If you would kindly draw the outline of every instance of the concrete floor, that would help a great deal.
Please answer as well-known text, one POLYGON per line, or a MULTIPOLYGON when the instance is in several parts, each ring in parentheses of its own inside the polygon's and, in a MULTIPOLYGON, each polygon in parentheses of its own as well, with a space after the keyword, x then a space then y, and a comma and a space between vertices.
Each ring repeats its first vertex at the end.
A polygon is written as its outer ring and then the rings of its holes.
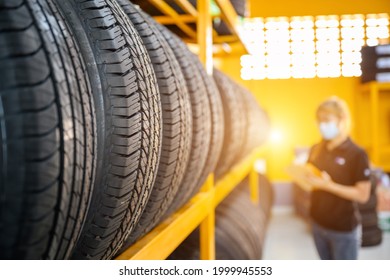
MULTIPOLYGON (((292 208, 287 207, 283 208, 274 208, 267 232, 263 254, 263 259, 274 260, 314 260, 319 259, 307 224, 298 216, 294 212, 292 208)), ((359 255, 359 259, 364 260, 390 260, 390 232, 384 232, 382 244, 378 246, 361 248, 359 255)))

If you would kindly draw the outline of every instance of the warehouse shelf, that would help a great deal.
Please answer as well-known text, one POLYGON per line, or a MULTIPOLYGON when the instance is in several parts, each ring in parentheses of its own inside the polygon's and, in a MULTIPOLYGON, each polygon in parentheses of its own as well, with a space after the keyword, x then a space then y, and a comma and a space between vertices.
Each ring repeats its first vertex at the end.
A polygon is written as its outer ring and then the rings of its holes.
POLYGON ((215 259, 215 249, 213 244, 214 238, 214 222, 213 218, 215 209, 245 177, 249 176, 251 199, 253 203, 258 203, 258 175, 254 168, 256 160, 260 158, 262 149, 258 148, 245 158, 234 166, 228 173, 214 184, 212 173, 209 177, 199 193, 192 198, 188 203, 161 223, 145 236, 130 247, 116 258, 118 260, 151 260, 166 259, 176 248, 196 227, 201 226, 200 233, 201 246, 200 251, 201 259, 215 259), (209 221, 210 214, 212 218, 209 221))
POLYGON ((382 156, 390 152, 390 144, 386 144, 380 143, 381 133, 379 123, 380 125, 380 100, 383 94, 390 94, 390 83, 382 83, 374 81, 363 84, 361 88, 362 93, 369 93, 369 104, 364 106, 369 106, 370 110, 369 119, 370 117, 370 137, 368 145, 370 157, 373 163, 377 166, 383 168, 385 172, 390 172, 390 166, 389 162, 384 162, 382 156))
POLYGON ((210 15, 210 1, 204 0, 198 0, 196 9, 188 0, 174 0, 173 2, 183 10, 184 14, 179 14, 168 2, 159 0, 146 0, 159 10, 163 15, 154 17, 155 20, 161 24, 166 25, 175 25, 188 37, 184 39, 187 43, 193 43, 197 44, 201 43, 200 41, 207 37, 204 32, 211 32, 214 45, 220 45, 214 48, 217 53, 226 53, 230 51, 239 49, 247 52, 247 48, 244 42, 242 34, 237 27, 237 22, 239 18, 234 8, 229 0, 214 0, 220 11, 220 15, 210 15), (205 16, 211 20, 218 17, 222 19, 226 24, 232 35, 218 35, 217 31, 213 29, 211 22, 206 29, 202 24, 203 19, 205 16), (235 45, 229 48, 219 46, 227 44, 235 45), (196 30, 192 27, 195 22, 198 30, 196 30), (240 48, 237 47, 239 44, 240 48))

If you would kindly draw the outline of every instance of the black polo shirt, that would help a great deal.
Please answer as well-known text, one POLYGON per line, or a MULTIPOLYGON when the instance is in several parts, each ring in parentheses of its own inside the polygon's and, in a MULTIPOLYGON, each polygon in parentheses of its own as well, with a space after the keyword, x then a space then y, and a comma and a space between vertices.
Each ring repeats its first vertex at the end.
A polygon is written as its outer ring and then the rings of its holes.
MULTIPOLYGON (((349 137, 348 139, 332 150, 328 150, 326 146, 327 141, 322 141, 311 148, 308 161, 314 165, 319 169, 327 172, 335 183, 347 186, 354 186, 357 182, 369 180, 370 174, 368 157, 365 151, 354 143, 349 137)), ((358 212, 358 208, 356 202, 344 199, 328 192, 320 190, 314 190, 311 195, 310 215, 315 222, 324 227, 332 230, 341 231, 350 231, 354 229, 360 221, 360 216, 358 212)))

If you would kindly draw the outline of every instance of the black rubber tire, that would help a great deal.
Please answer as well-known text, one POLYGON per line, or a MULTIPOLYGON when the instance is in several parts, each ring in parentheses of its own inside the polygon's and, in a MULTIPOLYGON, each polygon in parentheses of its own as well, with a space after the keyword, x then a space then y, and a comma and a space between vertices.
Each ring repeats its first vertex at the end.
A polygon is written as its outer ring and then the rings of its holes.
MULTIPOLYGON (((257 174, 258 178, 259 196, 259 204, 265 214, 267 221, 269 220, 272 212, 272 209, 274 201, 274 189, 273 185, 270 181, 265 175, 261 174, 257 174)), ((242 181, 240 185, 249 190, 249 181, 247 177, 242 181)))
POLYGON ((250 92, 245 88, 237 84, 237 88, 236 92, 240 92, 243 99, 245 108, 246 116, 246 121, 245 126, 246 130, 245 135, 245 140, 244 144, 240 153, 241 158, 251 153, 253 149, 257 148, 263 144, 266 140, 268 136, 270 128, 270 122, 268 116, 264 110, 260 107, 256 99, 251 92, 250 92))
MULTIPOLYGON (((138 5, 147 13, 153 16, 163 15, 163 13, 157 8, 152 4, 147 1, 141 0, 132 0, 133 3, 138 5)), ((230 0, 237 14, 244 17, 247 16, 248 12, 247 4, 247 0, 230 0)), ((174 0, 166 0, 166 1, 169 5, 171 7, 177 12, 182 15, 184 12, 177 4, 174 0)), ((189 0, 190 3, 196 8, 197 4, 197 0, 189 0)))
POLYGON ((363 230, 363 231, 361 247, 368 247, 380 245, 382 242, 382 235, 383 235, 382 231, 379 227, 375 226, 377 227, 367 228, 363 230))
POLYGON ((196 67, 193 55, 183 41, 163 26, 155 22, 154 23, 163 35, 174 52, 175 56, 178 61, 186 83, 191 102, 192 118, 192 139, 190 155, 183 179, 178 191, 167 213, 170 214, 182 206, 191 198, 192 194, 197 192, 200 188, 199 181, 209 152, 211 132, 211 116, 209 100, 204 81, 200 73, 196 67))
POLYGON ((239 16, 246 17, 249 15, 249 9, 248 4, 249 0, 230 0, 236 12, 239 16))
POLYGON ((270 219, 272 214, 272 209, 274 204, 275 198, 275 194, 273 185, 269 179, 264 175, 260 174, 258 174, 259 178, 259 195, 260 205, 262 208, 266 216, 267 220, 267 223, 270 219))
POLYGON ((377 189, 377 179, 374 177, 376 176, 372 174, 371 177, 371 187, 369 200, 365 203, 364 204, 358 203, 358 207, 361 214, 362 213, 369 211, 370 212, 376 212, 378 200, 376 189, 377 189))
POLYGON ((128 246, 152 229, 160 220, 172 201, 182 181, 187 163, 189 158, 192 135, 192 117, 190 101, 184 78, 179 65, 172 51, 164 38, 157 28, 149 22, 147 17, 131 3, 125 0, 118 0, 127 15, 139 33, 150 56, 156 74, 161 96, 163 115, 163 130, 162 151, 156 181, 151 195, 144 212, 134 231, 128 238, 124 247, 128 246))
POLYGON ((378 216, 376 211, 365 211, 367 212, 360 213, 361 217, 361 223, 363 227, 363 231, 365 228, 378 226, 378 216))
POLYGON ((0 5, 0 243, 0 259, 68 259, 79 237, 85 217, 90 198, 96 166, 96 147, 95 132, 96 126, 92 94, 84 63, 72 34, 51 1, 45 0, 20 1, 10 0, 1 0, 0 5))
MULTIPOLYGON (((200 61, 197 56, 193 55, 193 61, 201 75, 206 86, 206 90, 208 95, 210 107, 211 117, 211 138, 209 150, 207 158, 198 183, 199 186, 202 186, 210 173, 214 172, 219 158, 222 150, 223 141, 224 137, 224 114, 221 97, 216 84, 212 76, 208 75, 205 69, 200 61)), ((191 194, 191 196, 195 195, 196 191, 191 194)))
POLYGON ((362 213, 368 211, 374 211, 376 210, 377 204, 378 199, 376 194, 371 194, 368 201, 364 204, 358 204, 359 210, 362 213))
MULTIPOLYGON (((260 204, 256 205, 250 202, 249 189, 246 183, 242 183, 216 208, 216 226, 215 230, 216 252, 216 260, 237 260, 258 259, 262 259, 263 244, 266 236, 267 222, 265 214, 260 204)), ((194 260, 199 259, 199 228, 192 232, 168 258, 171 259, 194 260)))
POLYGON ((221 72, 215 69, 213 76, 219 90, 223 106, 225 130, 224 131, 224 139, 221 154, 215 172, 216 179, 220 178, 226 172, 236 163, 237 159, 240 155, 239 154, 244 144, 245 138, 245 129, 246 115, 243 99, 239 94, 235 92, 235 82, 230 78, 221 72))
POLYGON ((242 130, 241 135, 242 140, 241 140, 240 144, 237 148, 238 150, 237 155, 233 163, 235 163, 241 160, 247 156, 251 150, 249 146, 249 141, 250 143, 251 138, 249 134, 249 128, 250 118, 254 118, 252 107, 254 107, 248 103, 250 103, 249 98, 244 92, 244 88, 229 78, 231 82, 232 91, 235 95, 238 101, 240 101, 241 105, 243 109, 243 117, 241 121, 242 130))
POLYGON ((98 131, 98 166, 93 195, 86 223, 76 250, 72 257, 76 259, 111 259, 135 227, 145 207, 155 180, 161 145, 161 107, 156 80, 149 56, 136 30, 115 0, 74 0, 68 1, 56 0, 81 45, 81 51, 86 61, 97 107, 98 131))
MULTIPOLYGON (((231 3, 235 10, 237 14, 238 15, 244 17, 248 15, 248 7, 247 2, 250 0, 230 0, 231 3)), ((197 4, 197 1, 195 0, 189 0, 190 4, 191 3, 195 8, 197 4)))
POLYGON ((226 235, 220 247, 224 246, 226 251, 230 251, 230 255, 233 255, 233 259, 261 259, 264 239, 265 234, 264 227, 266 223, 265 214, 259 206, 260 205, 252 205, 246 186, 241 185, 237 187, 237 191, 234 191, 227 201, 219 206, 216 211, 218 219, 216 222, 218 225, 218 229, 226 235), (232 248, 232 244, 237 244, 239 249, 232 248), (235 254, 240 250, 242 254, 235 254))

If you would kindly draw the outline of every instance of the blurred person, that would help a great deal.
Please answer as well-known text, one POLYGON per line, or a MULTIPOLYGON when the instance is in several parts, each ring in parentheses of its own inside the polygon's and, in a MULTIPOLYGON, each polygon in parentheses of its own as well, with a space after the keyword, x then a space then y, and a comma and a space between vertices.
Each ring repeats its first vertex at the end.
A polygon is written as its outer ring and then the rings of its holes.
POLYGON ((312 223, 312 232, 316 248, 321 259, 329 260, 334 259, 357 259, 361 241, 361 230, 360 217, 357 203, 364 203, 369 199, 371 186, 370 181, 370 172, 368 156, 364 150, 353 142, 349 136, 351 123, 350 114, 346 102, 336 97, 331 97, 320 104, 317 109, 316 116, 318 127, 323 139, 311 148, 308 161, 321 171, 321 176, 310 175, 307 180, 314 187, 311 196, 310 215, 312 223))

